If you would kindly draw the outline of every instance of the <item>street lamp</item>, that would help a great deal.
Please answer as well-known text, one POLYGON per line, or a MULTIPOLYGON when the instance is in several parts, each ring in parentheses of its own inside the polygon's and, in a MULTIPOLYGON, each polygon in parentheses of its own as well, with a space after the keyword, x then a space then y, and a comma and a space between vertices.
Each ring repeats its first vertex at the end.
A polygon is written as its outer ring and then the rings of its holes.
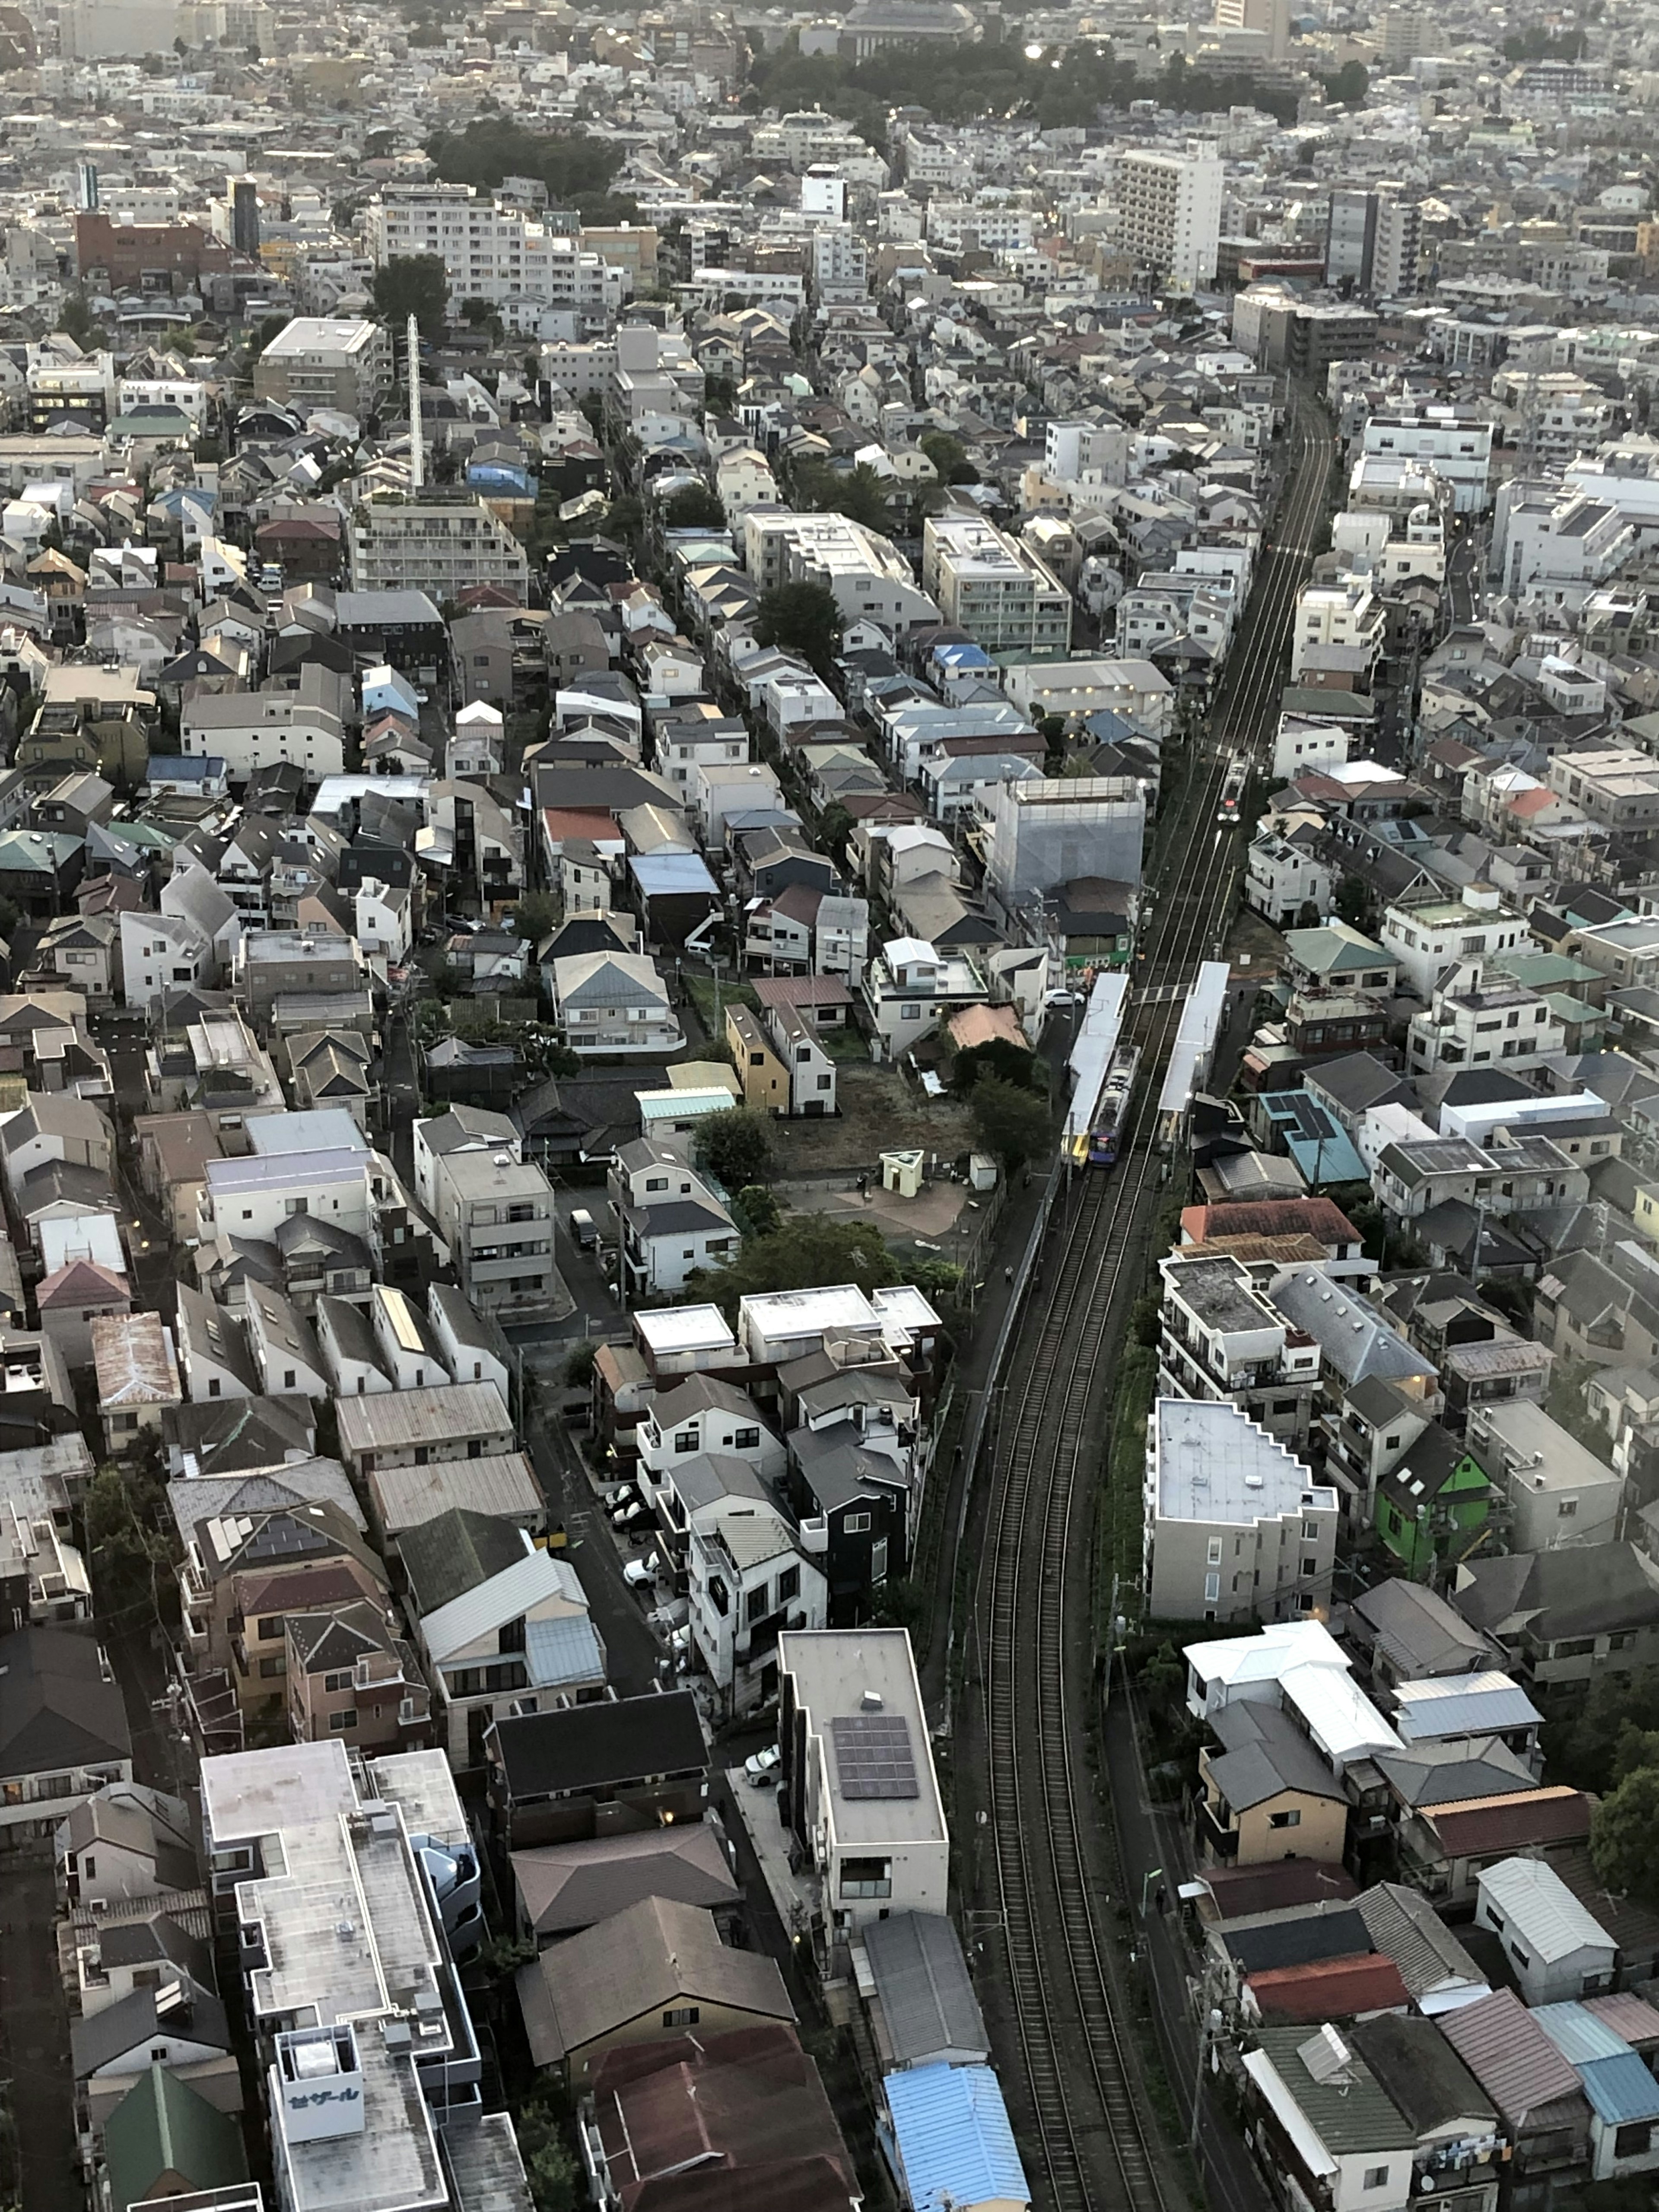
POLYGON ((1162 1877, 1164 1869, 1159 1865, 1150 1869, 1144 1875, 1139 1911, 1143 1921, 1146 1915, 1148 1895, 1152 1883, 1162 1877))

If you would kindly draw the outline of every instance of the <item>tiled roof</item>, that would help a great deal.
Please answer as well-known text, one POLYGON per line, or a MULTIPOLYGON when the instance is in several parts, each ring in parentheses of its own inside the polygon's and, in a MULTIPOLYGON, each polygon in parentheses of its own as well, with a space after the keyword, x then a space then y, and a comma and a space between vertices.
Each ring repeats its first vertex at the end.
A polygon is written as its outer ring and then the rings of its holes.
POLYGON ((1449 1856, 1468 1856, 1540 1844, 1571 1841, 1589 1837, 1590 1806, 1583 1792, 1559 1786, 1486 1800, 1442 1806, 1423 1813, 1449 1856))

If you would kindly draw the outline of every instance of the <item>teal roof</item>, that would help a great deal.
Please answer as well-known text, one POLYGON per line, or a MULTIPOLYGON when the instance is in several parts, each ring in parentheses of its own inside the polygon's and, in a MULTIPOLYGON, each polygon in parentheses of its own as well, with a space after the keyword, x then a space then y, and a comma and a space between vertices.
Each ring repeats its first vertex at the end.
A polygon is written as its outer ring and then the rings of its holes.
POLYGON ((83 846, 83 839, 68 833, 17 830, 0 833, 0 869, 16 872, 28 871, 51 874, 83 846))
POLYGON ((1031 2194, 1018 2151, 997 2076, 988 2065, 937 2063, 885 2075, 884 2085, 901 2167, 913 2212, 945 2212, 949 2206, 971 2206, 998 2200, 1029 2205, 1031 2194))
POLYGON ((110 2114, 104 2136, 111 2203, 120 2212, 148 2198, 164 2177, 177 2176, 189 2192, 226 2187, 247 2179, 248 2171, 238 2122, 210 2104, 193 2087, 168 2073, 161 2064, 153 2063, 110 2114))

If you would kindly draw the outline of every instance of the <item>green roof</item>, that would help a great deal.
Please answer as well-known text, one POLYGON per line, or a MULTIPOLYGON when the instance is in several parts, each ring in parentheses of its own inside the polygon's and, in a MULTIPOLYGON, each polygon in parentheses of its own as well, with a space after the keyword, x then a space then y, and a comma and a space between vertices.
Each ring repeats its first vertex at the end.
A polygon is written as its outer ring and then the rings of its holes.
POLYGON ((1328 2152, 1334 2154, 1414 2149, 1418 2136, 1345 2036, 1341 2038, 1347 2061, 1326 2081, 1317 2080, 1301 2054, 1318 2044, 1329 2030, 1297 2027, 1259 2030, 1257 2041, 1328 2152))
POLYGON ((113 820, 99 825, 100 834, 117 841, 169 853, 180 841, 182 833, 147 820, 113 820))
POLYGON ((1317 927, 1291 929, 1283 933, 1289 958, 1299 967, 1318 975, 1363 970, 1394 965, 1395 957, 1378 943, 1338 920, 1317 927))
POLYGON ((1575 984, 1593 985, 1607 981, 1602 972, 1565 955, 1547 951, 1524 952, 1517 950, 1504 952, 1488 962, 1488 974, 1501 969, 1519 984, 1540 991, 1569 988, 1575 984))
POLYGON ((227 2187, 249 2178, 240 2129, 234 2119, 209 2103, 199 2093, 154 2063, 109 2116, 104 2136, 111 2204, 119 2212, 146 2199, 163 2177, 176 2177, 180 2186, 168 2194, 227 2187))

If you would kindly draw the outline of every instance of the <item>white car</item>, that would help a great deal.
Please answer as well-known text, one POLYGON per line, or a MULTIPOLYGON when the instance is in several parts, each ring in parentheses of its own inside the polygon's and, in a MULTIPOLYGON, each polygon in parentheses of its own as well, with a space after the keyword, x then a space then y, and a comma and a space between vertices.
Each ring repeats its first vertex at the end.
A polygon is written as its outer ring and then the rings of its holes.
POLYGON ((775 1743, 747 1758, 744 1764, 745 1777, 749 1786, 757 1788, 771 1786, 777 1779, 777 1770, 781 1763, 781 1747, 775 1743))
POLYGON ((623 1579, 629 1586, 636 1589, 646 1589, 653 1588, 660 1563, 657 1553, 653 1553, 644 1559, 631 1559, 623 1565, 623 1579))

